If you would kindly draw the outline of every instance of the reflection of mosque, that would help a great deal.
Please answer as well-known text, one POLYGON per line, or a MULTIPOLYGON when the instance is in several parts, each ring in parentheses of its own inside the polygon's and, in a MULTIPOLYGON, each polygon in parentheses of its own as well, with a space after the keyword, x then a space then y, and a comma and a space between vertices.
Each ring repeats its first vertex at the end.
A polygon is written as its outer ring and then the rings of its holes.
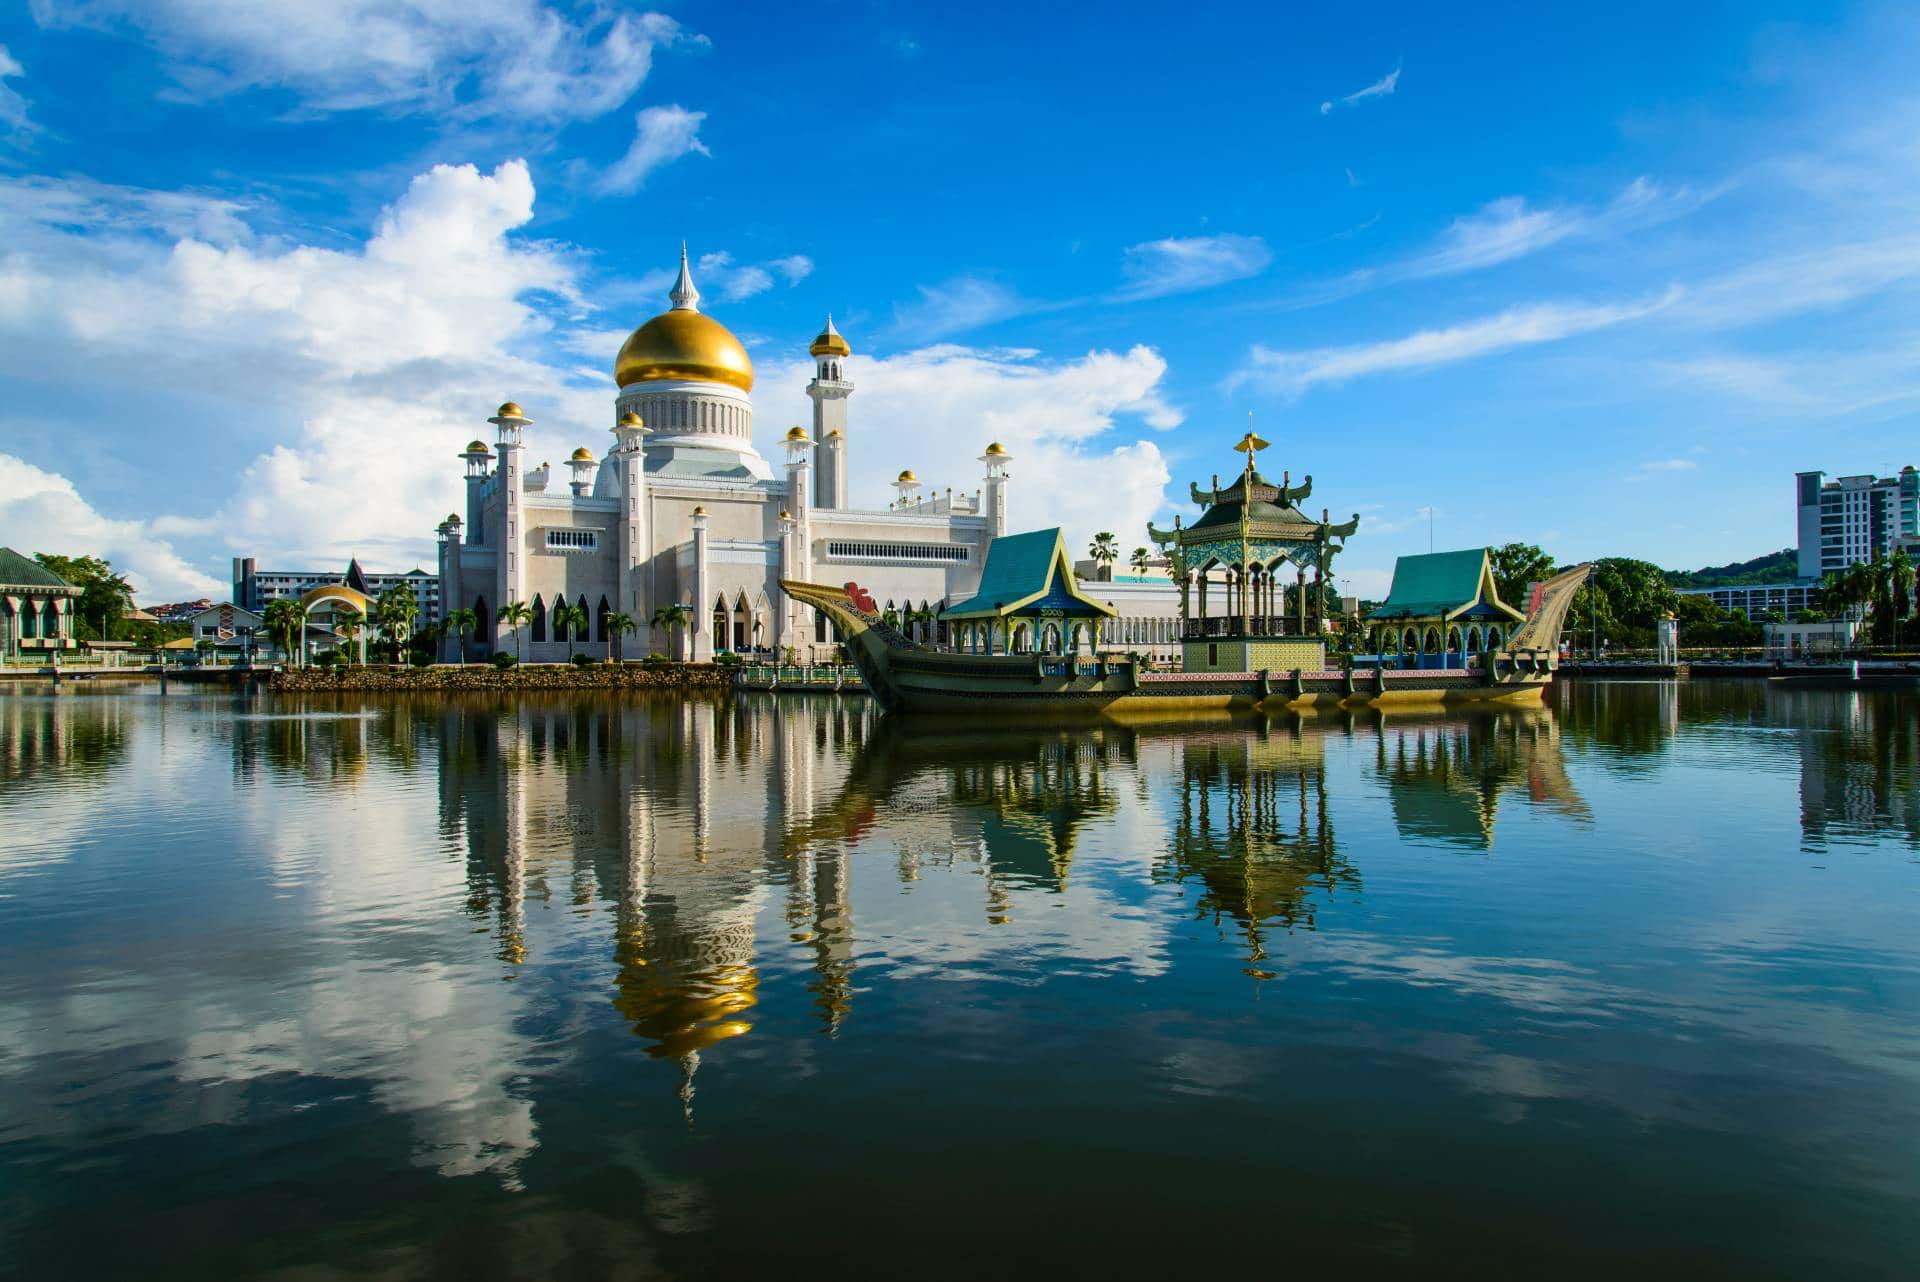
POLYGON ((1560 726, 1546 709, 1501 709, 1426 721, 1380 723, 1376 748, 1376 769, 1385 780, 1397 828, 1405 840, 1491 849, 1501 795, 1521 790, 1535 806, 1544 806, 1574 820, 1590 820, 1590 811, 1568 777, 1560 749, 1560 726))
POLYGON ((852 926, 843 849, 826 844, 788 861, 781 836, 811 813, 816 788, 832 784, 847 747, 865 739, 873 713, 864 700, 821 698, 727 703, 563 699, 445 711, 442 726, 441 819, 444 835, 464 847, 468 864, 468 912, 492 925, 501 959, 516 964, 529 960, 528 904, 551 903, 558 894, 581 907, 598 897, 614 902, 613 1005, 655 1056, 677 1062, 683 1070, 682 1099, 689 1106, 702 1051, 748 1032, 761 983, 755 919, 769 884, 786 883, 792 937, 814 950, 814 996, 830 1032, 849 1006, 852 926))
POLYGON ((1316 725, 1289 719, 1255 729, 1237 726, 1216 733, 1186 733, 1179 744, 1179 818, 1164 855, 1155 863, 1156 878, 1199 885, 1198 914, 1220 924, 1231 920, 1245 937, 1251 965, 1265 961, 1264 933, 1269 926, 1313 928, 1319 902, 1341 891, 1359 892, 1359 873, 1338 850, 1328 804, 1322 733, 1316 725))

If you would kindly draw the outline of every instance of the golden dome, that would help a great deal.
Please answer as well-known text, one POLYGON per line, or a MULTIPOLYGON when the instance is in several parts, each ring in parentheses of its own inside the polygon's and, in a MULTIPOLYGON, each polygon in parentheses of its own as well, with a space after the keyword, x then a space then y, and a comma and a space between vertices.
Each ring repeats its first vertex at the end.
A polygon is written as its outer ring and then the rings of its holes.
POLYGON ((576 462, 589 462, 593 461, 595 457, 591 451, 584 447, 579 447, 571 454, 571 461, 576 462))
POLYGON ((461 524, 461 518, 456 514, 450 513, 446 521, 447 525, 461 524))
POLYGON ((703 506, 696 505, 691 514, 696 517, 703 517, 707 515, 706 510, 703 506))
POLYGON ((636 411, 628 410, 618 419, 618 426, 631 428, 644 427, 644 421, 636 411))
POLYGON ((788 442, 805 442, 809 439, 803 427, 796 425, 790 429, 785 438, 788 442))
POLYGON ((898 477, 896 483, 918 483, 918 478, 910 469, 901 471, 898 477))
POLYGON ((649 381, 684 380, 719 382, 750 392, 754 382, 751 362, 743 346, 727 328, 701 312, 678 308, 655 317, 634 331, 620 348, 615 367, 616 384, 622 387, 649 381))
POLYGON ((779 515, 779 520, 784 521, 792 520, 790 511, 783 509, 779 515))
POLYGON ((503 418, 526 418, 522 409, 516 402, 509 401, 502 404, 497 410, 496 417, 503 418))
POLYGON ((471 454, 485 455, 490 453, 488 447, 483 441, 476 439, 469 443, 464 452, 471 454))
POLYGON ((832 428, 827 435, 827 439, 843 439, 843 434, 839 428, 832 428))
POLYGON ((1008 451, 997 441, 989 444, 985 451, 986 455, 997 457, 1006 455, 1008 451))
POLYGON ((850 346, 835 328, 829 313, 823 330, 813 341, 808 350, 810 354, 816 357, 830 355, 842 357, 850 356, 850 346))

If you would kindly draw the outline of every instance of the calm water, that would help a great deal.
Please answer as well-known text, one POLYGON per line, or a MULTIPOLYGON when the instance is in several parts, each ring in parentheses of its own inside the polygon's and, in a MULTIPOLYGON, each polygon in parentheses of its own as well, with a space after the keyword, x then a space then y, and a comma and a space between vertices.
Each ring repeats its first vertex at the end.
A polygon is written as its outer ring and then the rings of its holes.
POLYGON ((1069 730, 881 719, 864 700, 297 702, 228 692, 0 694, 0 1271, 23 1277, 1204 1277, 1337 1266, 1345 1276, 1913 1278, 1920 1264, 1920 702, 1910 697, 1702 685, 1588 685, 1535 713, 1239 722, 1069 730))

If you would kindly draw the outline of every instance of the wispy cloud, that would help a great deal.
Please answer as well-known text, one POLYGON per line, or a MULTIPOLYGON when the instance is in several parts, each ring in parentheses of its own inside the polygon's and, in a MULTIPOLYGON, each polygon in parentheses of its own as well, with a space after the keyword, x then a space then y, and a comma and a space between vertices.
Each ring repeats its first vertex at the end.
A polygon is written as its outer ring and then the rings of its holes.
POLYGON ((1696 470, 1698 464, 1694 459, 1683 457, 1672 457, 1645 461, 1638 465, 1638 471, 1645 473, 1662 473, 1685 472, 1696 470))
POLYGON ((1168 238, 1127 247, 1121 271, 1126 282, 1113 296, 1117 301, 1135 301, 1202 289, 1258 275, 1269 266, 1274 256, 1264 240, 1256 236, 1224 234, 1206 237, 1168 238))
POLYGON ((332 0, 326 4, 281 0, 210 4, 194 0, 100 0, 63 4, 35 0, 33 11, 40 26, 135 32, 160 52, 176 85, 166 96, 198 103, 251 89, 281 90, 296 97, 299 115, 361 110, 432 114, 453 121, 500 119, 556 123, 597 118, 627 102, 649 74, 655 48, 677 42, 706 43, 662 13, 618 13, 612 6, 592 5, 577 20, 536 0, 495 0, 482 4, 446 4, 423 0, 332 0))
POLYGON ((22 94, 5 83, 9 79, 23 78, 24 74, 23 66, 12 57, 7 46, 0 43, 0 140, 23 146, 39 128, 29 118, 29 104, 22 94))
POLYGON ((785 280, 789 287, 797 284, 811 274, 814 264, 806 255, 794 255, 757 264, 736 265, 731 252, 719 251, 702 255, 699 260, 696 280, 703 290, 714 292, 725 301, 738 301, 755 296, 772 288, 776 277, 785 280))
POLYGON ((1331 114, 1337 106, 1352 106, 1371 98, 1389 96, 1395 93, 1402 68, 1398 64, 1393 70, 1378 80, 1355 92, 1336 100, 1322 101, 1319 112, 1323 115, 1331 114))
POLYGON ((660 167, 688 154, 711 155, 708 149, 700 140, 697 132, 707 113, 690 111, 677 105, 647 107, 636 114, 636 136, 625 155, 602 173, 596 185, 602 194, 631 194, 642 186, 650 174, 660 167))
POLYGON ((1051 306, 1021 297, 1016 291, 993 279, 978 275, 956 277, 936 286, 919 285, 919 300, 894 308, 893 329, 899 335, 913 341, 933 341, 1051 306))
POLYGON ((1297 395, 1318 384, 1336 384, 1371 375, 1432 368, 1527 346, 1547 343, 1641 319, 1672 305, 1681 295, 1676 288, 1656 298, 1620 304, 1543 303, 1511 308, 1492 317, 1444 329, 1426 330, 1395 340, 1297 351, 1278 351, 1256 344, 1245 365, 1230 378, 1229 387, 1249 382, 1280 394, 1297 395))

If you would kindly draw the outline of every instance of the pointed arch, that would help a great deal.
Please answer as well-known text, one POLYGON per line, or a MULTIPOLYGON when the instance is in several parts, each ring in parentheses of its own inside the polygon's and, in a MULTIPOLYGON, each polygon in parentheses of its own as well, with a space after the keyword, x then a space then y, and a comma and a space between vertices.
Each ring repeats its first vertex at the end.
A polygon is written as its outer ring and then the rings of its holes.
POLYGON ((476 622, 475 627, 475 636, 484 644, 491 646, 493 640, 490 611, 484 594, 476 596, 473 608, 476 622))
POLYGON ((532 615, 530 624, 529 639, 533 642, 545 642, 547 638, 547 612, 542 596, 536 593, 531 604, 532 615))
POLYGON ((597 641, 604 644, 611 640, 609 624, 609 619, 612 613, 607 597, 603 594, 600 598, 596 618, 597 622, 596 637, 597 641))

